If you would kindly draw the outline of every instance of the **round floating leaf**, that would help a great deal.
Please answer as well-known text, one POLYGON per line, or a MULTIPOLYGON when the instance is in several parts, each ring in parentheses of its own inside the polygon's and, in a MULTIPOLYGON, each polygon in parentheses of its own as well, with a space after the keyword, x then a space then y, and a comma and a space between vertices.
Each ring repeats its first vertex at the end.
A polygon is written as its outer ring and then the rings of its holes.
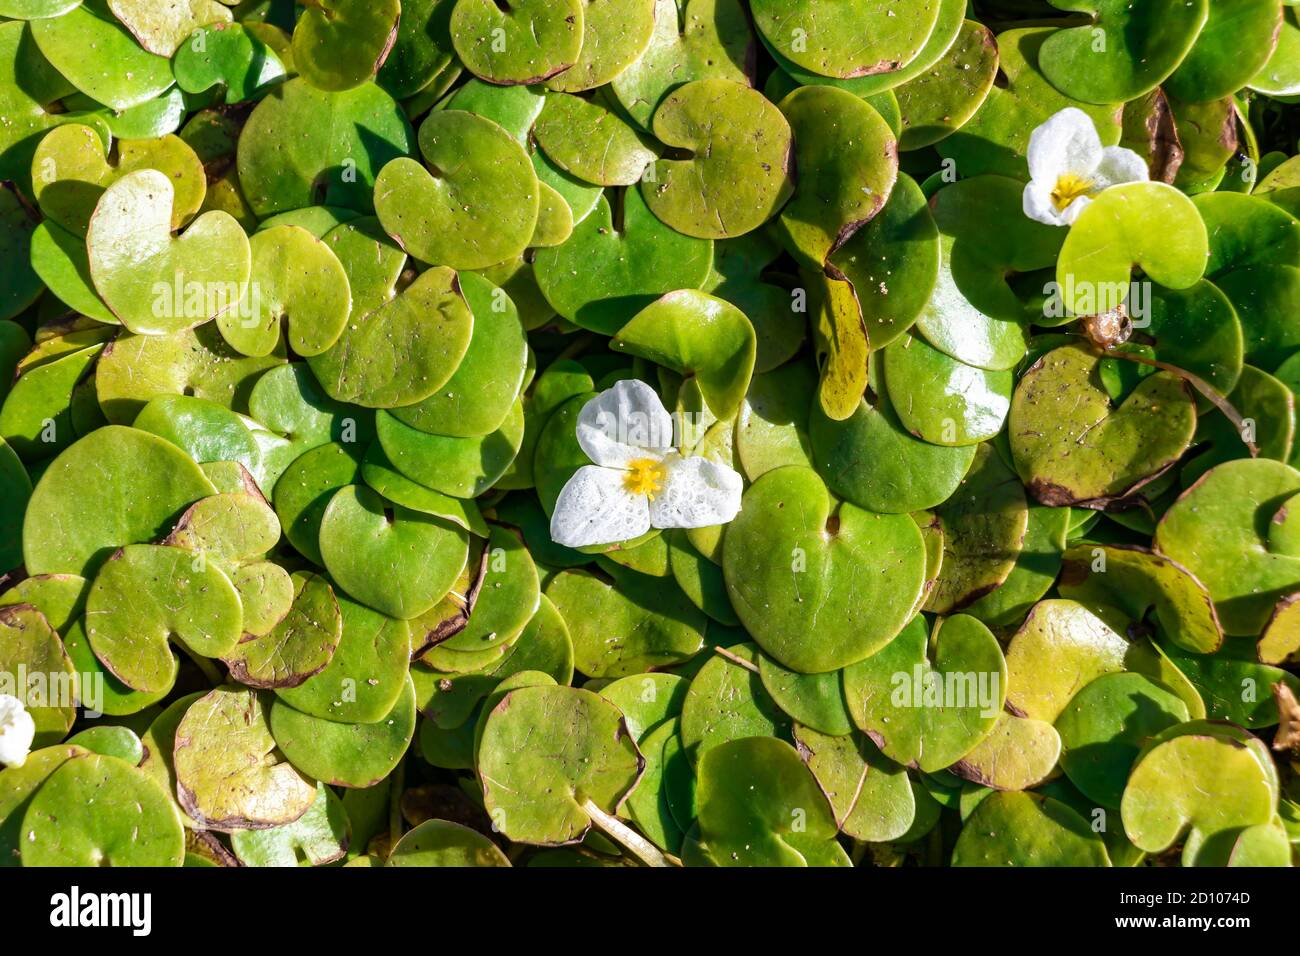
POLYGON ((1244 459, 1223 464, 1207 472, 1172 505, 1156 528, 1155 549, 1185 566, 1205 586, 1213 600, 1226 635, 1255 635, 1262 629, 1278 599, 1292 592, 1300 581, 1300 554, 1288 546, 1286 501, 1300 489, 1300 475, 1287 465, 1266 459, 1244 459))
POLYGON ((18 566, 23 561, 22 532, 25 514, 32 489, 31 481, 20 460, 7 443, 0 439, 0 489, 3 493, 0 508, 0 559, 0 568, 9 569, 18 566))
POLYGON ((506 867, 511 865, 510 861, 495 843, 477 831, 452 821, 435 819, 426 821, 405 834, 393 848, 386 865, 400 867, 506 867))
POLYGON ((1140 267, 1150 279, 1172 289, 1184 289, 1196 283, 1205 272, 1209 247, 1205 224, 1188 198, 1164 183, 1140 182, 1108 188, 1085 209, 1067 235, 1057 266, 1057 278, 1067 308, 1077 316, 1098 315, 1118 307, 1128 297, 1132 267, 1140 267))
POLYGON ((338 604, 332 589, 322 576, 308 572, 297 572, 292 576, 293 600, 288 613, 264 636, 247 635, 223 658, 235 679, 249 686, 263 688, 296 687, 323 670, 331 660, 340 642, 343 624, 338 604))
POLYGON ((231 845, 240 862, 247 866, 272 867, 298 867, 302 859, 313 866, 324 866, 342 859, 348 851, 350 829, 347 813, 342 801, 323 784, 318 784, 316 799, 308 810, 295 822, 268 830, 240 830, 231 835, 231 845))
POLYGON ((585 4, 580 0, 511 0, 503 5, 493 0, 458 0, 451 17, 450 30, 457 55, 473 74, 491 82, 504 85, 531 85, 540 83, 574 66, 578 61, 583 44, 585 4))
POLYGON ((43 213, 57 225, 78 236, 85 236, 92 215, 107 186, 129 173, 144 169, 152 169, 165 173, 172 183, 175 197, 170 222, 170 229, 178 229, 190 220, 202 205, 206 189, 205 174, 198 156, 181 138, 171 135, 152 140, 117 142, 115 162, 109 162, 104 140, 95 128, 79 124, 70 123, 51 131, 42 140, 33 159, 33 187, 43 213))
MULTIPOLYGON (((562 93, 549 94, 533 129, 533 137, 548 157, 564 170, 583 181, 603 186, 629 186, 637 183, 658 154, 652 141, 633 127, 599 97, 590 100, 562 93)), ((596 5, 606 7, 616 5, 606 0, 596 5)))
POLYGON ((753 327, 741 311, 727 302, 701 292, 685 290, 668 294, 641 312, 615 335, 611 348, 636 355, 683 374, 694 375, 709 409, 720 419, 731 418, 736 414, 748 388, 752 374, 756 347, 756 338, 753 327))
POLYGON ((187 93, 200 94, 219 86, 224 90, 224 100, 228 104, 247 102, 287 76, 286 68, 274 51, 258 36, 240 24, 218 24, 208 29, 201 29, 181 43, 175 54, 173 68, 178 86, 187 93))
POLYGON ((642 180, 641 191, 650 209, 661 221, 684 234, 712 240, 743 235, 761 226, 778 212, 793 193, 793 133, 784 115, 758 92, 740 83, 717 79, 696 81, 678 88, 665 99, 655 114, 654 133, 667 146, 691 151, 692 159, 659 159, 642 180))
POLYGON ((250 241, 251 263, 248 306, 216 317, 225 340, 244 355, 263 356, 273 352, 280 339, 282 323, 287 327, 287 341, 295 354, 306 357, 324 353, 341 335, 351 310, 351 295, 345 270, 330 247, 301 227, 284 225, 257 232, 250 241))
POLYGON ((611 200, 603 195, 594 211, 577 225, 569 239, 560 246, 539 250, 534 262, 537 282, 550 305, 562 316, 583 328, 612 336, 630 319, 664 293, 701 287, 708 276, 713 255, 712 243, 684 236, 663 224, 650 211, 640 191, 630 189, 622 195, 622 227, 615 229, 611 200))
POLYGON ((83 0, 4 0, 0 5, 0 16, 20 20, 29 20, 60 16, 80 5, 83 0))
POLYGON ((464 629, 444 642, 443 646, 450 650, 467 652, 487 650, 514 640, 538 609, 540 592, 537 567, 520 538, 500 526, 492 527, 485 549, 484 563, 475 601, 464 629))
POLYGON ((468 348, 472 336, 473 316, 460 290, 458 278, 451 269, 439 266, 428 270, 396 296, 376 305, 373 311, 358 313, 356 308, 365 300, 353 281, 354 314, 333 346, 308 360, 312 370, 328 394, 335 399, 378 409, 418 403, 446 385, 468 348))
POLYGON ((1085 819, 1064 803, 1033 793, 1004 792, 991 794, 982 801, 966 822, 953 850, 952 865, 957 866, 1035 866, 1103 867, 1111 865, 1105 845, 1085 819))
POLYGON ((84 239, 67 231, 49 219, 37 226, 31 237, 31 268, 53 295, 80 314, 107 324, 118 324, 118 320, 94 290, 84 239))
POLYGON ((0 594, 0 606, 30 604, 38 610, 57 633, 64 636, 73 622, 83 614, 85 607, 85 596, 88 582, 78 575, 64 574, 28 576, 0 594))
POLYGON ((1187 677, 1203 698, 1209 718, 1227 721, 1251 729, 1271 726, 1278 722, 1280 710, 1273 696, 1280 691, 1289 690, 1293 697, 1300 689, 1300 680, 1288 672, 1259 662, 1256 645, 1252 638, 1230 638, 1215 654, 1193 654, 1174 646, 1165 646, 1166 657, 1187 677))
POLYGON ((397 38, 400 4, 397 0, 314 0, 306 8, 294 28, 292 49, 294 68, 305 80, 318 89, 338 92, 352 89, 371 79, 382 65, 397 38))
POLYGON ((940 0, 924 0, 904 5, 895 0, 856 0, 848 5, 832 0, 754 0, 752 10, 756 25, 765 38, 782 57, 815 74, 841 78, 851 78, 891 72, 902 68, 918 56, 938 21, 940 0))
POLYGON ((71 404, 73 391, 86 375, 100 351, 101 345, 66 353, 42 364, 22 370, 0 409, 0 435, 20 457, 29 461, 37 461, 53 456, 69 445, 76 437, 71 404))
POLYGON ((925 554, 920 532, 909 516, 873 514, 846 503, 833 512, 827 489, 812 470, 795 467, 770 472, 747 490, 741 513, 728 529, 724 546, 724 573, 736 612, 764 651, 788 668, 809 674, 838 669, 868 656, 889 642, 902 628, 918 603, 925 578, 925 554))
POLYGON ((60 16, 30 22, 31 35, 45 57, 72 85, 98 102, 117 110, 123 110, 154 99, 174 83, 166 53, 162 57, 143 49, 109 9, 104 0, 88 0, 60 16))
POLYGON ((574 650, 575 667, 591 677, 619 677, 684 662, 702 650, 707 619, 680 590, 634 572, 621 572, 613 583, 582 570, 561 571, 546 585, 546 593, 567 624, 574 650))
POLYGON ((1261 754, 1247 741, 1255 741, 1248 734, 1220 732, 1221 724, 1191 723, 1177 726, 1153 738, 1138 758, 1124 790, 1121 807, 1125 832, 1135 845, 1151 853, 1163 852, 1185 833, 1189 835, 1187 847, 1192 848, 1222 830, 1269 822, 1275 810, 1276 794, 1268 753, 1261 754), (1266 770, 1261 761, 1269 761, 1271 770, 1266 770))
POLYGON ((1085 603, 1109 604, 1121 608, 1135 620, 1143 620, 1148 610, 1154 609, 1162 634, 1184 649, 1200 654, 1212 653, 1222 645, 1223 636, 1210 594, 1193 574, 1174 560, 1135 546, 1100 546, 1080 544, 1065 552, 1060 587, 1062 596, 1085 603))
POLYGON ((824 86, 809 86, 795 90, 779 104, 791 126, 796 146, 796 163, 800 180, 792 200, 783 211, 779 223, 787 244, 811 265, 820 267, 833 252, 880 211, 891 194, 898 172, 897 142, 883 118, 864 101, 847 92, 824 86))
POLYGON ((408 120, 392 98, 377 86, 368 83, 344 93, 320 92, 299 77, 277 87, 252 112, 239 138, 238 173, 240 186, 251 208, 260 217, 321 203, 367 212, 373 208, 373 190, 377 173, 391 160, 412 153, 415 139, 408 120))
POLYGON ((400 695, 392 710, 382 719, 373 723, 342 723, 303 714, 278 699, 270 705, 269 726, 277 744, 295 768, 329 785, 366 788, 377 784, 391 773, 406 752, 415 732, 416 715, 414 686, 407 678, 400 695))
POLYGON ((645 763, 616 706, 588 691, 558 686, 521 688, 508 693, 488 711, 478 749, 478 769, 483 784, 484 804, 498 830, 516 842, 559 845, 580 841, 591 825, 589 806, 604 814, 614 814, 640 776, 645 763), (548 741, 540 751, 531 743, 541 733, 548 741))
POLYGON ((186 506, 217 491, 195 464, 170 442, 130 428, 111 426, 96 430, 63 452, 47 469, 33 492, 27 511, 23 536, 26 569, 32 574, 59 573, 91 574, 119 546, 157 539, 186 506), (92 477, 97 492, 91 497, 85 493, 87 475, 92 477))
POLYGON ((647 763, 641 778, 625 804, 625 813, 656 845, 672 853, 680 853, 684 836, 673 812, 674 806, 686 807, 693 801, 694 781, 692 769, 677 734, 678 720, 672 717, 638 743, 647 763))
POLYGON ((870 379, 870 343, 867 330, 853 287, 848 283, 823 275, 814 280, 818 292, 813 334, 816 350, 815 356, 821 368, 821 378, 818 396, 820 411, 833 421, 844 421, 855 412, 868 388, 870 379))
POLYGON ((383 167, 375 184, 375 207, 385 229, 406 251, 420 261, 461 269, 482 269, 522 254, 536 226, 540 195, 536 174, 525 151, 506 131, 491 121, 459 110, 433 111, 420 128, 419 145, 427 167, 403 157, 383 167))
POLYGON ((1185 704, 1164 686, 1135 672, 1102 675, 1078 692, 1057 718, 1056 723, 1064 749, 1060 763, 1067 776, 1085 795, 1107 808, 1119 809, 1125 782, 1142 746, 1149 738, 1190 718, 1185 704))
POLYGON ((316 800, 317 787, 276 755, 276 743, 269 730, 264 708, 256 691, 227 686, 218 688, 191 704, 175 731, 174 764, 180 805, 197 822, 219 830, 269 829, 299 820, 316 800))
POLYGON ((351 485, 337 491, 320 519, 320 548, 326 567, 341 587, 360 602, 390 616, 408 620, 428 610, 446 593, 466 564, 469 536, 460 528, 400 506, 388 508, 382 498, 366 487, 351 485))
POLYGON ((967 615, 957 615, 943 621, 928 638, 925 621, 918 615, 892 642, 872 656, 844 669, 844 692, 854 721, 891 760, 931 772, 953 765, 995 728, 1006 693, 1007 667, 997 641, 985 626, 967 615))
POLYGON ((965 364, 937 350, 918 336, 906 336, 884 350, 885 383, 891 394, 893 408, 905 428, 930 443, 944 445, 966 445, 989 440, 1000 432, 1009 411, 1014 378, 1010 371, 989 371, 965 364))
POLYGON ((69 740, 69 744, 74 744, 94 753, 119 759, 135 768, 143 757, 143 748, 140 738, 129 728, 122 726, 96 726, 82 731, 69 740))
POLYGON ((211 658, 221 657, 233 650, 241 635, 242 609, 237 591, 224 571, 184 548, 149 545, 128 545, 107 560, 95 576, 87 599, 86 632, 96 655, 118 679, 132 689, 146 693, 164 692, 174 682, 178 665, 168 646, 170 640, 194 653, 211 658))
POLYGON ((1126 102, 1151 91, 1174 71, 1192 47, 1207 20, 1211 4, 1206 0, 1164 0, 1138 5, 1122 0, 1053 0, 1057 8, 1088 14, 1093 18, 1091 25, 1060 29, 1043 43, 1041 60, 1043 72, 1058 89, 1079 100, 1096 104, 1126 102))
POLYGON ((1052 351, 1035 362, 1023 376, 1013 397, 1009 421, 1012 450, 1017 470, 1032 495, 1043 504, 1103 508, 1132 494, 1172 466, 1189 447, 1196 425, 1195 404, 1188 386, 1176 376, 1162 371, 1146 378, 1115 408, 1098 372, 1099 355, 1084 345, 1071 345, 1052 351))
POLYGON ((798 866, 825 865, 823 859, 845 857, 834 841, 838 828, 828 800, 792 745, 766 736, 726 742, 702 755, 699 762, 698 791, 700 838, 706 841, 715 860, 722 866, 798 866))
POLYGON ((139 333, 168 334, 199 325, 230 310, 239 309, 247 290, 250 265, 248 238, 237 222, 225 212, 212 211, 197 218, 179 239, 171 236, 174 190, 169 178, 155 170, 138 170, 119 179, 105 190, 90 220, 87 237, 90 270, 98 293, 129 330, 139 333))
POLYGON ((393 410, 392 415, 403 423, 424 432, 455 437, 473 438, 491 434, 503 425, 520 393, 527 365, 527 340, 515 305, 503 291, 478 274, 460 274, 459 279, 462 292, 473 316, 473 332, 468 348, 452 377, 435 393, 419 403, 393 410))
POLYGON ((42 784, 24 813, 22 825, 22 856, 25 867, 114 866, 180 866, 184 856, 184 835, 179 816, 166 793, 153 781, 119 758, 88 753, 69 758, 42 784))

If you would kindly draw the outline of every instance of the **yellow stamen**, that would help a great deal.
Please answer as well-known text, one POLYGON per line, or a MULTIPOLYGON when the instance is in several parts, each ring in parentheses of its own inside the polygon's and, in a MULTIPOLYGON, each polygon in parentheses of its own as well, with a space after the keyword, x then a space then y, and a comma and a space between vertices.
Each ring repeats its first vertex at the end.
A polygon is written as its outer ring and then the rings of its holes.
POLYGON ((653 501, 656 495, 661 489, 664 477, 664 471, 661 461, 647 458, 635 460, 629 463, 624 480, 625 489, 632 494, 644 496, 653 501))
POLYGON ((1057 182, 1051 194, 1052 201, 1058 211, 1065 211, 1076 199, 1089 194, 1096 184, 1091 180, 1069 172, 1058 178, 1057 182))

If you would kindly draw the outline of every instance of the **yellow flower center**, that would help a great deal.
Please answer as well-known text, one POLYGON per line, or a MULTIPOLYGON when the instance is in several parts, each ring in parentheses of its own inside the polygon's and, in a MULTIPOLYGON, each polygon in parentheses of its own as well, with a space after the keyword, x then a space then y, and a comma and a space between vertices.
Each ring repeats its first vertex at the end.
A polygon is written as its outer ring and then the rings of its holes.
POLYGON ((632 494, 644 496, 653 501, 662 486, 664 475, 662 461, 647 458, 635 460, 629 463, 624 479, 625 489, 632 494))
POLYGON ((1053 203, 1058 211, 1064 211, 1077 199, 1088 194, 1096 184, 1091 180, 1069 172, 1059 177, 1051 195, 1053 203))

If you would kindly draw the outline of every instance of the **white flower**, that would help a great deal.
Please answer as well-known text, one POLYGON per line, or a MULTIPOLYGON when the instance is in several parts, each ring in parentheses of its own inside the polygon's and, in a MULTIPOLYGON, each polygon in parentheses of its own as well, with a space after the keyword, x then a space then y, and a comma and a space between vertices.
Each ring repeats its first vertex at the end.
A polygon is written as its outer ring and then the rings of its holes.
POLYGON ((21 767, 28 757, 35 734, 35 727, 33 719, 19 699, 9 694, 0 694, 0 765, 11 767, 21 767))
POLYGON ((741 507, 742 479, 734 470, 700 457, 682 457, 673 448, 673 420, 654 391, 642 381, 625 379, 587 403, 579 416, 576 431, 578 442, 594 464, 579 468, 558 496, 551 523, 551 537, 559 544, 575 548, 632 540, 653 528, 695 528, 727 523, 735 517, 741 507))
POLYGON ((1092 120, 1084 111, 1070 106, 1058 112, 1036 129, 1031 136, 1028 148, 1028 162, 1031 179, 1023 193, 1023 211, 1028 218, 1050 225, 1065 226, 1072 225, 1095 196, 1108 187, 1123 183, 1149 180, 1147 165, 1137 153, 1122 147, 1103 147, 1092 120))

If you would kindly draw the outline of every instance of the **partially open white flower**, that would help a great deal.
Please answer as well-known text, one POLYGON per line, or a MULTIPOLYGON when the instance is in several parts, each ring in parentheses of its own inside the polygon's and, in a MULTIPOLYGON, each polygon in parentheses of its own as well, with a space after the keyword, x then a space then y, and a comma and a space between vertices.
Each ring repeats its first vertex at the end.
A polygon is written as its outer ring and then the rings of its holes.
POLYGON ((1137 153, 1123 147, 1103 147, 1091 117, 1079 108, 1069 107, 1058 112, 1036 129, 1031 136, 1028 148, 1028 162, 1031 179, 1023 193, 1023 207, 1025 216, 1048 225, 1065 226, 1072 225, 1095 196, 1110 186, 1129 182, 1148 181, 1149 175, 1147 165, 1137 153))
POLYGON ((8 694, 0 694, 0 765, 10 767, 20 767, 25 763, 35 736, 35 723, 20 699, 8 694))
POLYGON ((579 416, 576 433, 580 446, 595 464, 581 467, 561 490, 551 521, 551 537, 559 544, 575 548, 632 540, 653 528, 695 528, 727 523, 739 513, 743 486, 741 477, 733 470, 700 457, 683 457, 673 449, 673 420, 654 391, 642 381, 625 379, 587 403, 579 416))

